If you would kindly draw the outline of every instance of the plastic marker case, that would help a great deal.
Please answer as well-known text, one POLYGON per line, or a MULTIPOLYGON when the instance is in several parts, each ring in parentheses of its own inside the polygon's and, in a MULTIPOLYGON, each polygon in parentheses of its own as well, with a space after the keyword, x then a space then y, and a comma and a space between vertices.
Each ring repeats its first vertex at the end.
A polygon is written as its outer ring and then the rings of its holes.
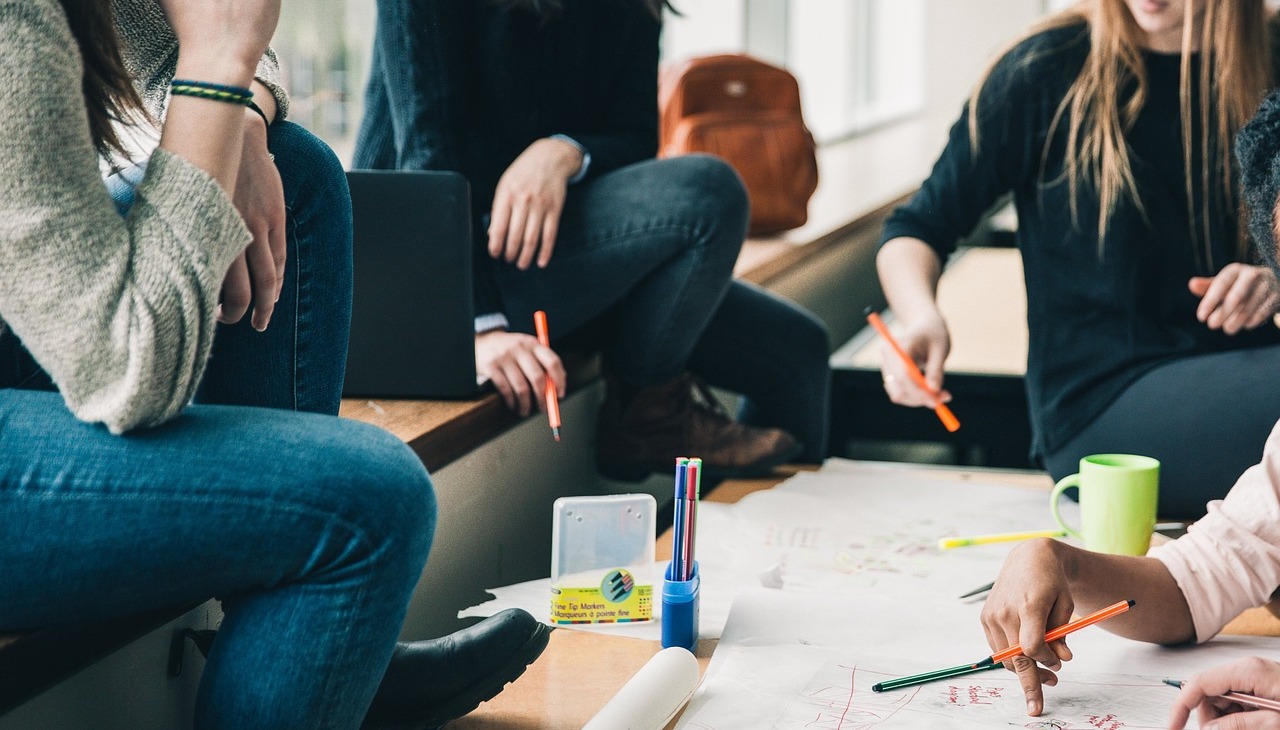
POLYGON ((551 572, 551 621, 556 624, 622 623, 652 620, 653 603, 656 501, 646 493, 602 496, 566 497, 555 500, 551 572))

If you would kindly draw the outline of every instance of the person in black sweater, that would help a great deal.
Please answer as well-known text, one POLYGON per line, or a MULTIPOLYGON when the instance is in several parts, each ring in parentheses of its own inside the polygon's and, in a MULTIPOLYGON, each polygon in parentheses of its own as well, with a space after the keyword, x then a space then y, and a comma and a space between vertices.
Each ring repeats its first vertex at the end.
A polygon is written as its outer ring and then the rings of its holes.
POLYGON ((533 311, 546 309, 555 343, 585 330, 603 347, 607 388, 597 433, 597 461, 602 474, 631 480, 672 466, 677 455, 701 456, 708 476, 752 476, 790 459, 819 462, 826 454, 829 377, 827 335, 821 321, 794 305, 731 277, 748 221, 745 191, 734 170, 718 159, 700 155, 657 161, 657 73, 661 4, 652 0, 381 0, 366 110, 355 153, 355 167, 460 171, 469 179, 476 222, 476 366, 521 415, 543 405, 538 396, 549 373, 563 394, 564 372, 559 356, 530 337, 533 311), (739 423, 719 411, 701 379, 747 396, 739 423))
MULTIPOLYGON (((1036 456, 1056 479, 1075 472, 1081 456, 1103 452, 1140 453, 1162 462, 1159 512, 1172 517, 1202 516, 1207 500, 1223 496, 1241 473, 1260 459, 1263 442, 1280 415, 1280 392, 1268 382, 1280 360, 1280 332, 1272 322, 1277 306, 1274 272, 1255 263, 1241 211, 1231 140, 1256 109, 1274 76, 1263 0, 1207 0, 1198 14, 1185 10, 1183 1, 1095 0, 1056 16, 1000 58, 952 130, 947 147, 920 191, 887 221, 876 263, 906 348, 919 360, 933 389, 948 398, 941 381, 950 339, 933 297, 942 262, 1000 196, 1013 192, 1027 293, 1029 345, 1026 379, 1036 456)), ((932 396, 914 386, 891 357, 882 366, 886 391, 897 404, 932 405, 932 396)))

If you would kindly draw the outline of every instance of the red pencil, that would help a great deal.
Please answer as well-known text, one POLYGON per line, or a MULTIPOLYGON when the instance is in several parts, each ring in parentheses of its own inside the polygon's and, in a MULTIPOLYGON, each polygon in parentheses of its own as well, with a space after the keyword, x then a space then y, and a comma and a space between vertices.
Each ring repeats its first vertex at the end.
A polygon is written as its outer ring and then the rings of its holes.
POLYGON ((692 578, 694 554, 694 539, 696 526, 697 498, 699 474, 702 459, 691 458, 688 464, 684 489, 684 497, 687 501, 685 512, 686 525, 683 532, 682 559, 683 574, 680 579, 688 581, 692 578))
POLYGON ((873 311, 868 311, 866 319, 903 362, 910 377, 917 386, 932 396, 935 400, 934 410, 946 429, 950 432, 954 432, 959 429, 960 423, 951 410, 941 402, 939 393, 930 386, 912 358, 899 344, 893 337, 885 324, 878 314, 873 311))
MULTIPOLYGON (((544 390, 549 423, 554 438, 558 443, 561 439, 560 434, 561 421, 558 403, 558 395, 552 377, 548 373, 544 390)), ((539 343, 545 347, 550 347, 547 320, 545 311, 539 310, 534 313, 535 329, 539 343)))

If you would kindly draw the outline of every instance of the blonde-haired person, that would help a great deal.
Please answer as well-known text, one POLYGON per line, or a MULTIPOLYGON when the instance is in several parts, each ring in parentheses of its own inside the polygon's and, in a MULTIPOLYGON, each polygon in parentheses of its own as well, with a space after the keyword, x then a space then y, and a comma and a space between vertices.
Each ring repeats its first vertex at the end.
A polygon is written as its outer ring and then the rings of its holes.
MULTIPOLYGON (((1026 378, 1035 455, 1056 479, 1075 471, 1080 457, 1097 451, 1151 454, 1162 461, 1160 513, 1168 516, 1197 517, 1208 499, 1223 495, 1244 469, 1258 461, 1266 435, 1280 415, 1280 392, 1265 382, 1280 361, 1280 331, 1270 323, 1278 303, 1275 274, 1255 264, 1244 227, 1230 139, 1251 117, 1276 76, 1264 0, 1088 0, 1052 17, 1000 57, 973 95, 936 167, 915 197, 887 221, 876 263, 905 347, 921 362, 930 383, 941 391, 950 335, 934 300, 942 262, 1000 196, 1011 192, 1017 209, 1028 304, 1029 349, 1026 378)), ((897 404, 916 406, 932 403, 891 357, 882 360, 886 391, 897 404)))

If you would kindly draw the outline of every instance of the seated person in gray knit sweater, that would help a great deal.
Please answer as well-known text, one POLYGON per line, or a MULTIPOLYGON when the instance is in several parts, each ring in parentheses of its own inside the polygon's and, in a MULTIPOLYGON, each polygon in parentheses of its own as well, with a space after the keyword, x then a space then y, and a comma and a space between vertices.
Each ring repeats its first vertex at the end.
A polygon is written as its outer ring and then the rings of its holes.
MULTIPOLYGON (((217 311, 219 324, 211 356, 213 366, 206 372, 197 393, 196 402, 261 406, 334 414, 338 412, 349 330, 351 294, 351 228, 350 199, 342 166, 329 148, 301 126, 285 121, 290 101, 281 83, 279 64, 270 48, 259 61, 250 87, 256 94, 244 111, 244 143, 233 202, 254 239, 233 262, 222 282, 217 311)), ((113 0, 113 12, 124 62, 153 125, 163 119, 179 47, 158 0, 113 0)), ((127 210, 146 168, 145 162, 115 173, 107 184, 120 209, 127 210)))
MULTIPOLYGON (((524 612, 510 611, 443 639, 397 645, 396 637, 429 550, 437 512, 430 480, 416 456, 399 440, 373 427, 321 414, 290 412, 303 402, 273 402, 251 389, 275 378, 263 365, 228 378, 221 404, 190 403, 221 369, 238 365, 219 348, 228 330, 217 322, 239 319, 227 273, 244 256, 253 298, 245 357, 276 350, 253 341, 261 329, 295 331, 298 351, 310 347, 309 329, 325 325, 302 314, 285 323, 274 293, 313 286, 305 252, 289 252, 299 271, 280 282, 280 259, 248 247, 274 252, 269 215, 256 216, 245 202, 275 197, 253 193, 263 166, 244 161, 263 151, 250 145, 262 120, 245 112, 255 71, 279 16, 279 0, 162 0, 166 28, 151 27, 132 39, 148 44, 168 33, 167 50, 127 58, 171 58, 175 68, 158 147, 141 178, 114 203, 99 175, 99 157, 124 154, 117 125, 143 113, 107 5, 94 0, 0 0, 0 227, 0 586, 0 633, 221 599, 225 615, 202 677, 193 726, 200 729, 438 727, 500 691, 545 648, 548 631, 524 612)), ((317 142, 296 174, 312 176, 314 185, 291 183, 288 163, 278 165, 300 250, 310 225, 337 227, 301 196, 342 173, 317 142)), ((130 3, 117 2, 118 20, 127 17, 130 3)))

